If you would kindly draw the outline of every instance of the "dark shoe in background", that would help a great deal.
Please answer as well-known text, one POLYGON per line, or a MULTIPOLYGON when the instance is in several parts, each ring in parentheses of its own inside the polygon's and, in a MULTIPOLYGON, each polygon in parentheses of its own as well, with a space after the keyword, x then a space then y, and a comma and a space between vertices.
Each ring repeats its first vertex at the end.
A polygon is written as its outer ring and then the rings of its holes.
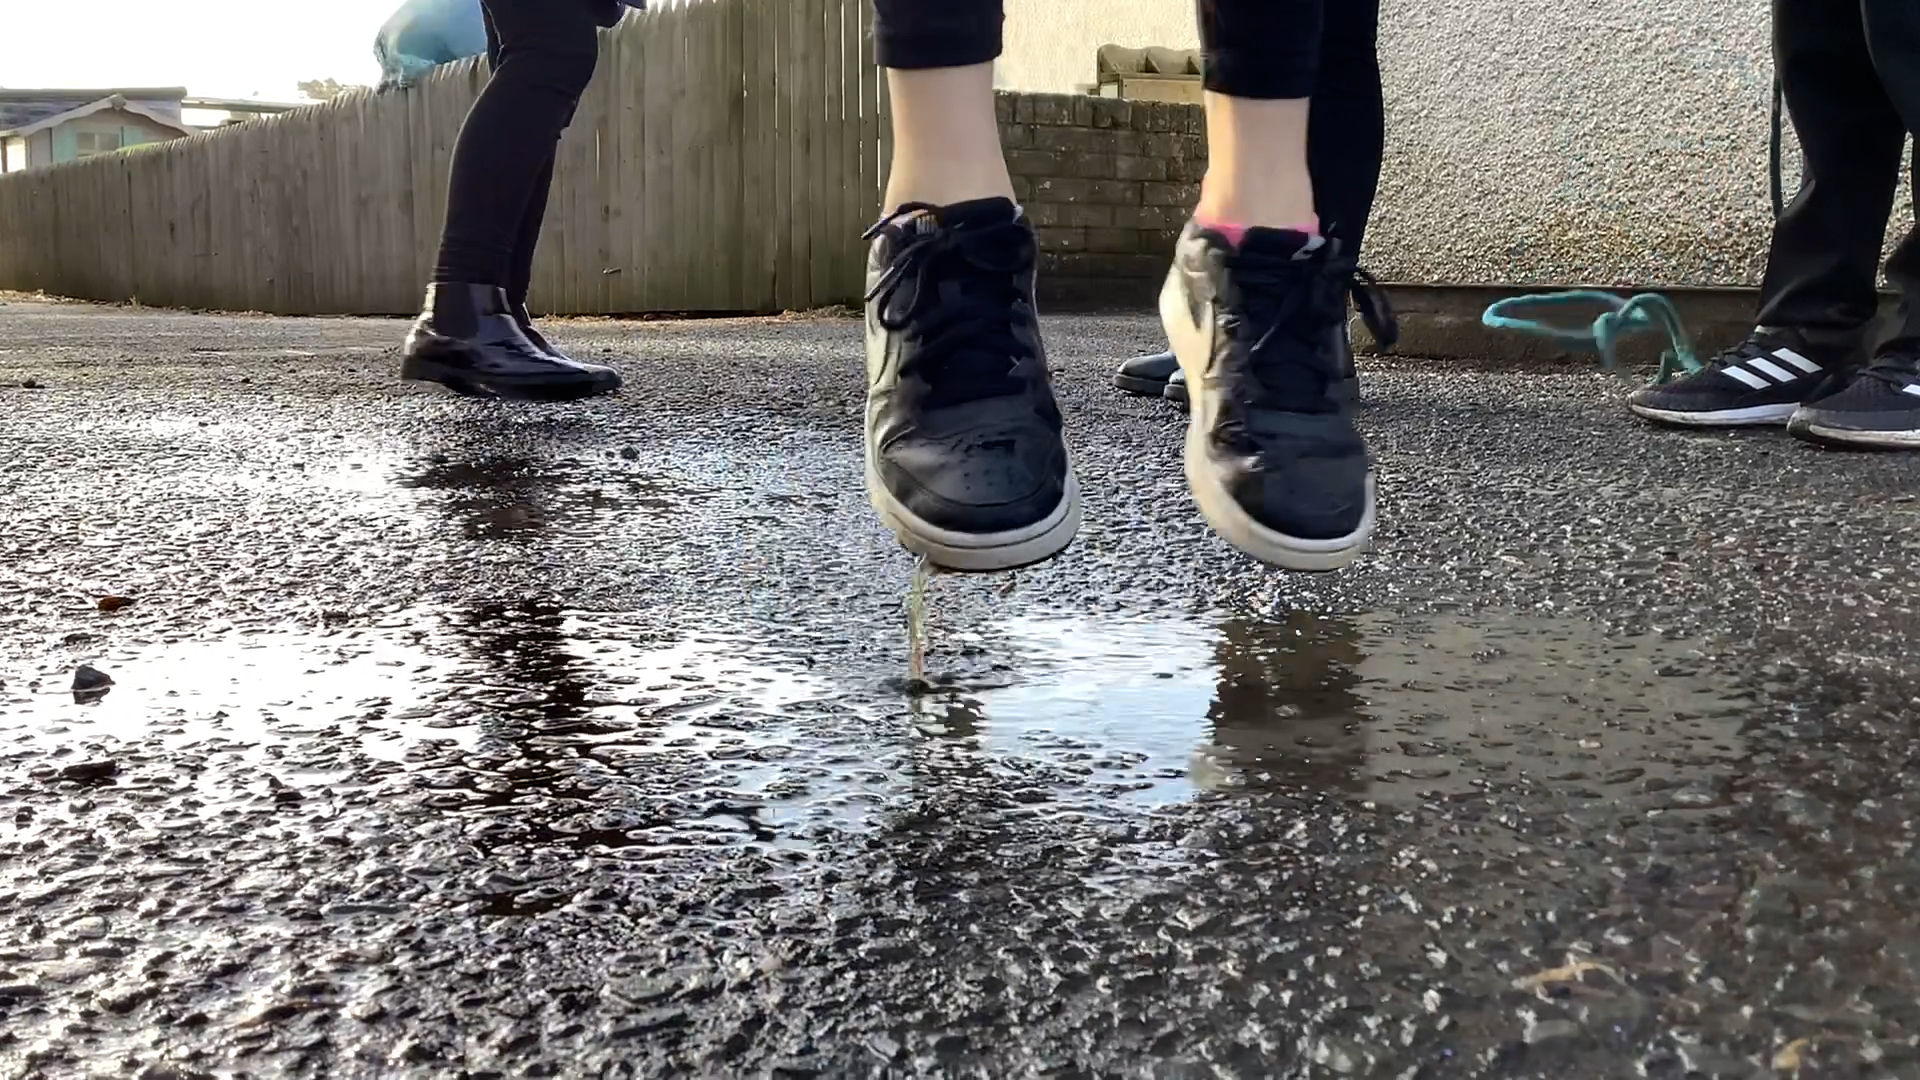
POLYGON ((493 286, 458 283, 436 283, 428 286, 422 312, 405 338, 401 367, 401 379, 437 383, 465 396, 537 401, 575 400, 610 393, 621 386, 620 376, 609 367, 581 363, 544 350, 529 340, 503 290, 493 286))

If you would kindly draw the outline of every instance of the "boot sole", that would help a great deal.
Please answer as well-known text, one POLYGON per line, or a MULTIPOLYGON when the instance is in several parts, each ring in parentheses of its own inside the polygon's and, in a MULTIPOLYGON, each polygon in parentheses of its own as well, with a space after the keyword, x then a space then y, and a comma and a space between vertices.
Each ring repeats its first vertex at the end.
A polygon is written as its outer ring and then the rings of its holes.
POLYGON ((1116 374, 1113 379, 1114 386, 1130 394, 1149 397, 1158 397, 1163 395, 1168 385, 1168 380, 1163 380, 1123 374, 1116 374))
MULTIPOLYGON (((1185 447, 1185 469, 1191 492, 1204 520, 1216 533, 1241 552, 1264 563, 1290 570, 1317 573, 1336 571, 1352 564, 1368 548, 1376 519, 1374 475, 1370 470, 1366 482, 1366 510, 1356 530, 1345 536, 1332 539, 1292 537, 1261 524, 1239 506, 1208 464, 1206 432, 1213 422, 1210 409, 1193 405, 1190 393, 1188 430, 1185 447)), ((1209 361, 1209 343, 1200 328, 1191 325, 1187 305, 1179 287, 1176 267, 1163 287, 1160 304, 1163 325, 1190 387, 1200 383, 1209 361)), ((1203 404, 1208 396, 1198 395, 1203 404)))
POLYGON ((1682 428, 1726 428, 1779 426, 1787 424, 1799 406, 1793 404, 1764 405, 1737 409, 1685 412, 1629 403, 1629 410, 1644 419, 1667 426, 1682 428))
POLYGON ((596 379, 578 383, 538 384, 489 383, 477 380, 466 369, 438 362, 430 357, 408 356, 401 361, 400 378, 404 381, 435 383, 463 397, 543 402, 573 401, 606 394, 620 388, 618 380, 596 379))

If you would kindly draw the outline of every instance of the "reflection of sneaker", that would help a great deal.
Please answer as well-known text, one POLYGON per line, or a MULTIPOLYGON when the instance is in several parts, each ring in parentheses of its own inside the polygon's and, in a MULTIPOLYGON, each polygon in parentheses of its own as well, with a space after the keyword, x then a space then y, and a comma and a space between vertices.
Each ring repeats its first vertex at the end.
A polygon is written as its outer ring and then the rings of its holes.
POLYGON ((1069 545, 1081 521, 1080 499, 1051 386, 1034 303, 1036 236, 1009 200, 987 199, 941 207, 909 204, 871 229, 866 320, 868 387, 865 442, 869 493, 877 512, 906 548, 949 570, 1007 570, 1051 557, 1069 545))
POLYGON ((1920 356, 1890 354, 1882 356, 1841 390, 1799 406, 1789 422, 1789 433, 1809 441, 1881 449, 1920 449, 1920 356))
POLYGON ((422 312, 406 336, 400 373, 404 380, 436 382, 467 396, 553 401, 583 398, 611 392, 621 386, 620 376, 611 368, 578 362, 546 351, 529 340, 519 325, 503 290, 491 286, 441 283, 429 285, 422 312))
POLYGON ((1839 388, 1859 357, 1838 350, 1813 347, 1796 331, 1761 328, 1740 344, 1717 355, 1705 369, 1661 386, 1643 388, 1630 395, 1629 408, 1640 416, 1663 424, 1699 427, 1763 426, 1785 424, 1801 403, 1839 388))
MULTIPOLYGON (((1337 241, 1290 231, 1252 228, 1237 249, 1218 234, 1190 223, 1181 238, 1161 299, 1161 315, 1187 381, 1191 407, 1186 453, 1187 476, 1202 515, 1223 538, 1254 558, 1295 570, 1326 571, 1349 565, 1366 546, 1374 525, 1374 484, 1369 456, 1351 415, 1334 394, 1346 374, 1337 332, 1344 321, 1348 293, 1364 278, 1338 251, 1337 241)), ((1363 312, 1382 310, 1378 303, 1362 303, 1363 312)))

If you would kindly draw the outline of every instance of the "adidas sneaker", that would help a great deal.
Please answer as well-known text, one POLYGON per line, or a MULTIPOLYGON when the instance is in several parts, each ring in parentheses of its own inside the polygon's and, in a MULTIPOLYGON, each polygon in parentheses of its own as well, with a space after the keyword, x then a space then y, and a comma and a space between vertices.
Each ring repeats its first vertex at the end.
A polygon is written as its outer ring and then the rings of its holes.
POLYGON ((1661 386, 1639 389, 1629 399, 1629 408, 1640 417, 1666 424, 1696 427, 1725 427, 1785 425, 1802 403, 1839 389, 1864 358, 1855 353, 1813 347, 1799 332, 1759 327, 1746 341, 1717 355, 1705 369, 1661 386))

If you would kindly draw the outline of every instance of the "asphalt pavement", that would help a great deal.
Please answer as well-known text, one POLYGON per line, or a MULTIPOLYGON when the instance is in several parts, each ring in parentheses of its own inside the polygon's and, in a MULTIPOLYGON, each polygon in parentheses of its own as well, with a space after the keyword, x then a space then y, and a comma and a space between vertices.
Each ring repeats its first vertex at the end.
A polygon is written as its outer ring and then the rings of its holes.
POLYGON ((1252 566, 1206 532, 1183 489, 1178 412, 1110 389, 1112 364, 1158 342, 1147 317, 1053 317, 1047 335, 1088 505, 1083 534, 1061 559, 1010 577, 934 579, 924 682, 911 682, 903 604, 914 567, 869 514, 859 474, 860 326, 840 318, 554 324, 558 343, 623 367, 630 388, 609 401, 530 406, 460 400, 394 380, 399 322, 199 315, 10 299, 0 303, 0 1075, 30 1077, 976 1076, 981 1077, 1920 1077, 1920 861, 1916 861, 1920 457, 1823 452, 1774 433, 1670 434, 1627 416, 1621 379, 1576 363, 1519 368, 1364 359, 1365 425, 1381 467, 1381 525, 1373 553, 1340 575, 1296 576, 1252 566))

